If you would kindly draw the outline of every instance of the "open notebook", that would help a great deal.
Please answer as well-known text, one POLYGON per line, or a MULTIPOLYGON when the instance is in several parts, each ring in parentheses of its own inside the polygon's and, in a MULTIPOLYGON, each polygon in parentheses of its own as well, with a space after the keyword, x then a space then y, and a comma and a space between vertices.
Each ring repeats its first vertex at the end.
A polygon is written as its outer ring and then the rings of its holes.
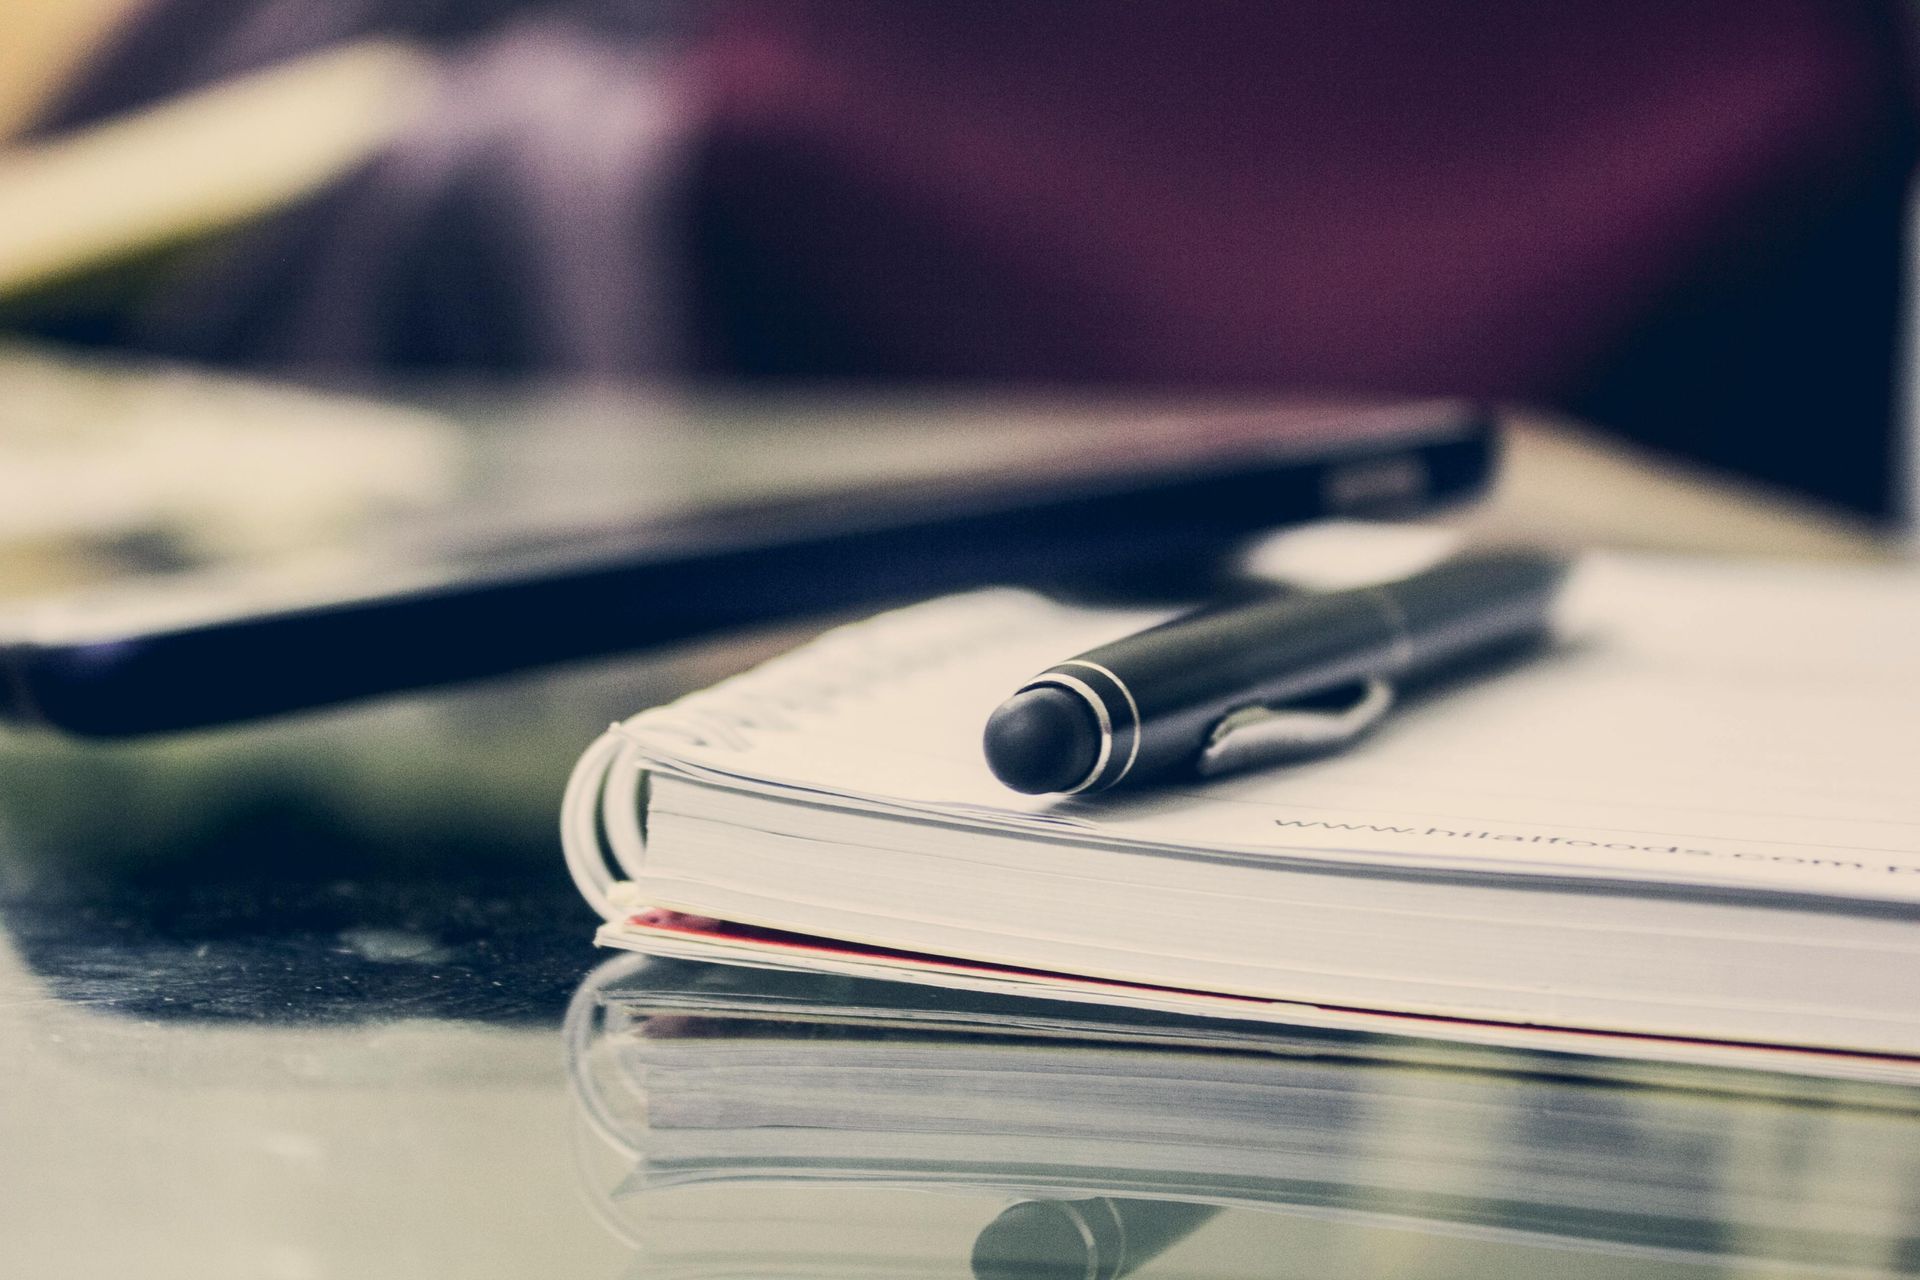
MULTIPOLYGON (((1567 1034, 1633 1054, 1699 1056, 1719 1044, 1842 1056, 1873 1072, 1909 1070, 1920 1049, 1920 755, 1920 578, 1903 569, 1808 567, 1593 556, 1570 584, 1561 643, 1537 660, 1408 704, 1356 749, 1302 765, 1148 793, 1073 799, 1019 797, 993 780, 980 758, 980 728, 994 706, 1034 671, 1153 620, 1151 614, 1070 607, 1028 593, 990 592, 936 601, 845 628, 761 669, 615 727, 584 755, 565 800, 563 834, 577 882, 608 921, 601 942, 659 954, 932 981, 1198 1012, 1469 1038, 1567 1034)), ((1344 526, 1287 536, 1270 549, 1268 568, 1327 587, 1395 575, 1443 551, 1444 535, 1344 526)))

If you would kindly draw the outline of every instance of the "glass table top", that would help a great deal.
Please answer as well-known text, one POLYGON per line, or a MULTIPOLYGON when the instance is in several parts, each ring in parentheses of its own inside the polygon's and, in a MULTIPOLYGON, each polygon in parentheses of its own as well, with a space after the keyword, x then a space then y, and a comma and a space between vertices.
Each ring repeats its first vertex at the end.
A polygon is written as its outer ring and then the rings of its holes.
POLYGON ((1538 1061, 1391 1062, 1328 1054, 1191 1050, 1082 1037, 961 1034, 824 1013, 822 1000, 741 1009, 728 979, 601 952, 552 844, 552 798, 588 725, 635 699, 753 659, 693 655, 172 743, 101 749, 16 738, 0 749, 0 768, 16 796, 0 858, 0 1274, 43 1277, 739 1277, 1097 1278, 1884 1275, 1920 1272, 1920 1098, 1700 1073, 1659 1083, 1551 1069, 1538 1061))
MULTIPOLYGON (((726 984, 595 952, 592 918, 563 872, 553 821, 575 755, 608 720, 745 668, 795 638, 771 634, 720 646, 250 728, 117 747, 0 734, 0 1277, 282 1280, 490 1277, 1118 1279, 1164 1277, 1787 1277, 1920 1273, 1920 1105, 1906 1095, 1837 1093, 1708 1076, 1662 1083, 1555 1073, 1540 1062, 1385 1062, 1328 1054, 1180 1051, 1069 1037, 959 1036, 790 1008, 774 1019, 701 1004, 726 984)), ((73 568, 35 545, 0 565, 0 587, 26 591, 73 568)), ((1781 535, 1709 502, 1696 522, 1704 545, 1781 535)), ((1565 530, 1571 507, 1495 505, 1520 527, 1565 530)), ((1670 485, 1653 523, 1621 516, 1614 531, 1678 527, 1670 485)), ((555 472, 543 492, 572 514, 577 476, 555 472)), ((1584 454, 1564 469, 1582 491, 1601 489, 1584 454)), ((923 445, 911 439, 879 462, 923 465, 923 445)), ((1558 455, 1520 452, 1522 481, 1558 455)), ((702 475, 697 452, 673 474, 702 475)))

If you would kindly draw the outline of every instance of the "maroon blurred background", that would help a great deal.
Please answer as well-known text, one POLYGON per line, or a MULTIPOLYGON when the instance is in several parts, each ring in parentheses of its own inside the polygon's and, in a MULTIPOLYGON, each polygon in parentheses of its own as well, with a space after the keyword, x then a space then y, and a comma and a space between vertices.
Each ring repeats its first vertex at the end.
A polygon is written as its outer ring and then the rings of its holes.
POLYGON ((444 58, 444 91, 413 135, 322 198, 190 260, 141 308, 62 324, 66 336, 306 374, 417 367, 819 379, 1467 393, 1566 408, 1630 436, 1877 515, 1889 511, 1906 193, 1917 141, 1904 5, 1856 0, 1587 0, 1406 5, 1374 0, 1011 3, 1007 0, 739 0, 714 4, 154 0, 120 32, 41 127, 47 133, 351 36, 382 31, 429 40, 444 58))

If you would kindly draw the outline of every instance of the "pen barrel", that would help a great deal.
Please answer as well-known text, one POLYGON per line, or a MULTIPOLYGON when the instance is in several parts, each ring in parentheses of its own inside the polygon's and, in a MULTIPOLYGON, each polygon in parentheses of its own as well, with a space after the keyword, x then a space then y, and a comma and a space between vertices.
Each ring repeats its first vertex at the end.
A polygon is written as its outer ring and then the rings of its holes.
POLYGON ((1518 549, 1484 552, 1443 563, 1410 578, 1378 588, 1399 612, 1408 637, 1403 669, 1394 675, 1418 676, 1492 649, 1540 635, 1547 630, 1553 602, 1570 566, 1563 557, 1518 549))
POLYGON ((1535 552, 1488 552, 1441 565, 1400 582, 1321 595, 1277 594, 1271 599, 1192 613, 1081 655, 1049 670, 1033 682, 1073 686, 1096 703, 1105 741, 1085 791, 1189 773, 1223 718, 1250 707, 1283 707, 1371 679, 1393 680, 1420 675, 1474 655, 1540 633, 1547 625, 1548 607, 1567 569, 1564 560, 1535 552))
POLYGON ((1088 790, 1191 772, 1215 725, 1234 711, 1248 706, 1286 704, 1397 668, 1407 640, 1391 609, 1356 592, 1322 596, 1292 595, 1188 615, 1092 651, 1050 670, 1042 679, 1075 679, 1102 704, 1113 742, 1088 790))

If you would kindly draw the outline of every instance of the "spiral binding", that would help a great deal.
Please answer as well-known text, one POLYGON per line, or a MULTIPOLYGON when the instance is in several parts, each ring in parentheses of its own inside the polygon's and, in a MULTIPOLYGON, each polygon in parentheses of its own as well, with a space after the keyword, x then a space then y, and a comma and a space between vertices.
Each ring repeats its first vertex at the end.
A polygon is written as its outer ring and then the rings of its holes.
POLYGON ((886 683, 1015 638, 1037 621, 1057 619, 1066 610, 1027 590, 995 589, 939 599, 843 626, 757 668, 671 703, 612 724, 581 756, 569 779, 561 806, 560 833, 568 871, 581 894, 606 921, 622 921, 642 906, 631 885, 645 861, 645 786, 652 766, 670 765, 688 749, 747 751, 756 732, 792 730, 798 720, 851 698, 867 695, 886 683))

